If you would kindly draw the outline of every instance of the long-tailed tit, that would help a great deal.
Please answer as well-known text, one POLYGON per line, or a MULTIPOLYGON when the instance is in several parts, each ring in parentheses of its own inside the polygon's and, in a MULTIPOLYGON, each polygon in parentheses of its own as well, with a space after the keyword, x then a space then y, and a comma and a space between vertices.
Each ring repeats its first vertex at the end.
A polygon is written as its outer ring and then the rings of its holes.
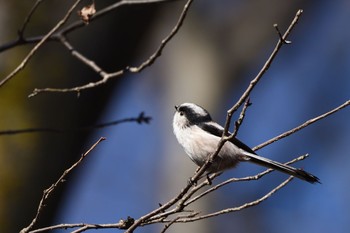
MULTIPOLYGON (((207 110, 193 103, 184 103, 178 106, 175 106, 176 111, 173 120, 173 127, 174 133, 178 141, 182 146, 193 162, 200 166, 204 164, 210 155, 214 153, 222 136, 224 128, 213 120, 207 110)), ((319 178, 301 169, 295 168, 257 155, 252 149, 240 141, 236 138, 233 138, 226 142, 207 170, 208 173, 212 173, 221 171, 235 167, 240 161, 248 161, 265 167, 274 169, 293 176, 311 183, 319 182, 319 178)))

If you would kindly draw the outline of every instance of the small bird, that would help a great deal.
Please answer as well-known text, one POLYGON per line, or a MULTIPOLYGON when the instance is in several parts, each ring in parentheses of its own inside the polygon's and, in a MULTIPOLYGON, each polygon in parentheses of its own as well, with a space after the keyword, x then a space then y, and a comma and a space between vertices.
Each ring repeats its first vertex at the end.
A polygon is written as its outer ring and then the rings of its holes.
MULTIPOLYGON (((176 109, 173 120, 173 131, 178 141, 182 146, 193 162, 199 166, 201 166, 205 163, 209 156, 215 152, 224 130, 222 126, 213 121, 208 111, 198 105, 191 103, 184 103, 174 108, 176 109)), ((320 183, 319 178, 301 169, 296 168, 259 156, 249 147, 236 138, 234 137, 227 141, 206 171, 210 173, 220 172, 227 169, 235 167, 240 162, 250 162, 288 174, 311 183, 320 183)))

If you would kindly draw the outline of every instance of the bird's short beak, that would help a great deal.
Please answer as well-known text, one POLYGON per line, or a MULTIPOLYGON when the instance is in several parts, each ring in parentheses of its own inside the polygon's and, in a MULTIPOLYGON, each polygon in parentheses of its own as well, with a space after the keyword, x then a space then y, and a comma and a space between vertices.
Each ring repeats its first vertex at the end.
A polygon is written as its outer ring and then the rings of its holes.
POLYGON ((176 111, 177 111, 179 106, 177 105, 174 106, 176 111))

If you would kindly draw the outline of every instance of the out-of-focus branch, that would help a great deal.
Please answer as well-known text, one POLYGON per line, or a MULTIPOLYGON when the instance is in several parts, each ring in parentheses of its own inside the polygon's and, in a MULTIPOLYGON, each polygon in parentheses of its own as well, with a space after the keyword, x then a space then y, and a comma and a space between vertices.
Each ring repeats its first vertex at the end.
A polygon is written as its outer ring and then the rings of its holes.
POLYGON ((20 30, 18 30, 18 40, 21 41, 25 41, 24 39, 24 35, 23 35, 25 30, 27 26, 30 21, 31 17, 32 17, 36 10, 39 6, 44 0, 37 0, 31 9, 29 13, 25 19, 22 26, 20 30))
MULTIPOLYGON (((29 43, 35 43, 30 41, 32 40, 24 37, 24 32, 33 15, 39 6, 44 0, 37 0, 29 12, 24 21, 20 29, 18 30, 17 35, 18 35, 17 39, 14 40, 10 42, 0 45, 0 53, 7 50, 15 47, 21 45, 29 43)), ((39 39, 38 37, 36 41, 34 42, 39 42, 43 37, 43 36, 39 39)))
POLYGON ((73 132, 84 131, 93 130, 98 128, 102 128, 117 125, 122 123, 131 122, 136 122, 139 124, 144 124, 142 123, 148 124, 153 119, 149 116, 145 116, 144 112, 141 112, 138 117, 134 117, 126 118, 123 119, 110 122, 102 123, 83 127, 75 128, 60 129, 56 128, 32 128, 13 130, 4 130, 0 131, 0 136, 3 135, 14 135, 26 133, 61 133, 73 132))

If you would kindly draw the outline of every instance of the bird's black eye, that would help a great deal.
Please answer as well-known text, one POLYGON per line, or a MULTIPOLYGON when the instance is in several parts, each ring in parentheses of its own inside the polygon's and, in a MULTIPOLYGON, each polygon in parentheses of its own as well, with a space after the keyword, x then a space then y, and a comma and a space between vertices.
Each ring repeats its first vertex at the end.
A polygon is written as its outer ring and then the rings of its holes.
POLYGON ((183 111, 181 111, 179 112, 180 116, 183 116, 184 115, 183 111))

